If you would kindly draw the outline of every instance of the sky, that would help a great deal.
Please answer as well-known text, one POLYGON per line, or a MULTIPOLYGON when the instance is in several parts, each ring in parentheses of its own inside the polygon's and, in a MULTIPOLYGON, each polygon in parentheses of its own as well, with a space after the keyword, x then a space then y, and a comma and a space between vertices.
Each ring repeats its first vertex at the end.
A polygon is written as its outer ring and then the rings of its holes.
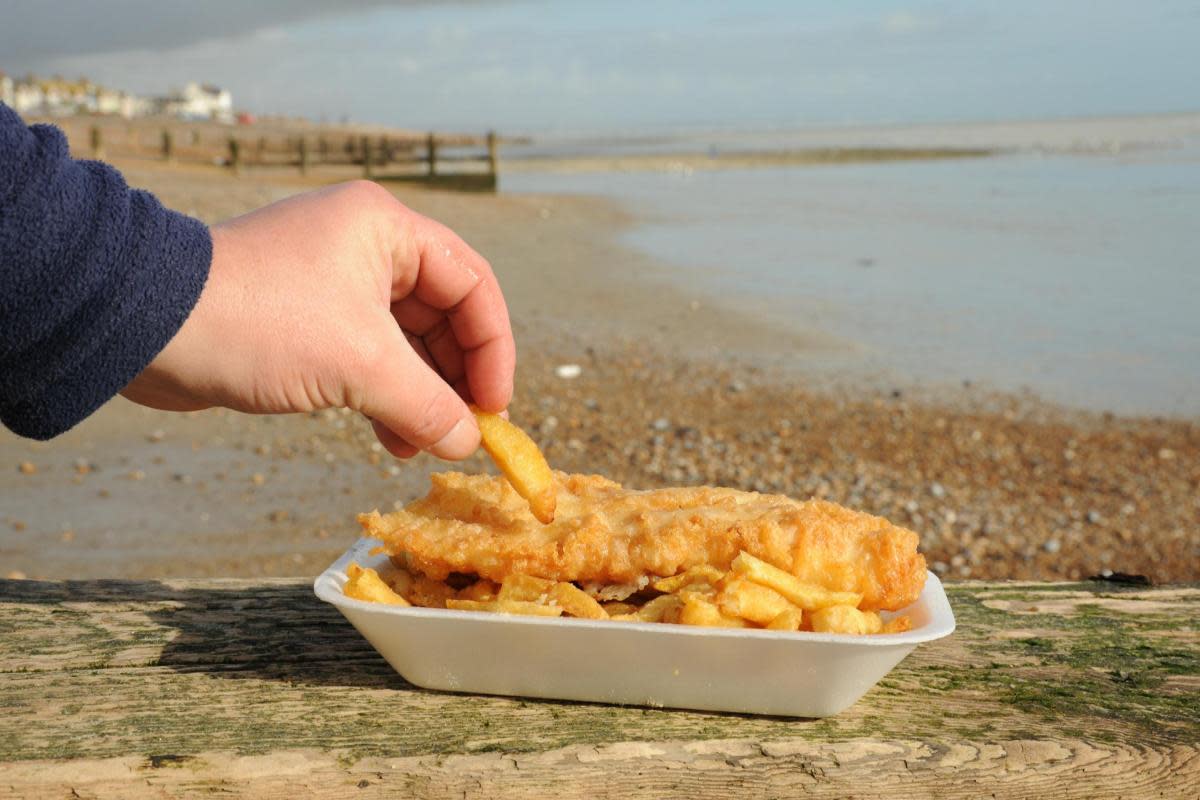
POLYGON ((335 5, 308 0, 210 0, 206 3, 136 0, 33 2, 0 1, 0 70, 85 76, 114 87, 155 95, 193 79, 230 88, 239 107, 253 111, 434 129, 498 129, 507 133, 652 133, 687 130, 782 129, 810 126, 1062 117, 1200 110, 1200 4, 1192 0, 1099 0, 927 2, 782 2, 477 0, 473 2, 355 0, 335 5))

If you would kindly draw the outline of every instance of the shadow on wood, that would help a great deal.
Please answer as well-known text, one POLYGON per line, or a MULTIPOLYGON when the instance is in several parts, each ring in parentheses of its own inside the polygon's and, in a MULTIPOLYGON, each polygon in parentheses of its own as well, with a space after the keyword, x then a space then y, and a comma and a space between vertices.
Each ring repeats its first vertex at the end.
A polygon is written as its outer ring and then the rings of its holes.
MULTIPOLYGON (((100 580, 55 582, 31 581, 5 582, 4 601, 55 606, 62 604, 90 608, 87 614, 119 619, 118 609, 136 604, 143 611, 128 621, 126 635, 100 637, 88 645, 93 666, 119 667, 129 654, 122 649, 129 638, 154 646, 152 665, 186 673, 204 673, 221 678, 274 680, 295 684, 365 688, 411 688, 331 606, 316 599, 309 585, 292 582, 260 585, 251 598, 243 589, 201 588, 177 588, 155 580, 100 580)), ((76 631, 68 614, 57 612, 56 621, 63 635, 82 633, 85 626, 76 631)))

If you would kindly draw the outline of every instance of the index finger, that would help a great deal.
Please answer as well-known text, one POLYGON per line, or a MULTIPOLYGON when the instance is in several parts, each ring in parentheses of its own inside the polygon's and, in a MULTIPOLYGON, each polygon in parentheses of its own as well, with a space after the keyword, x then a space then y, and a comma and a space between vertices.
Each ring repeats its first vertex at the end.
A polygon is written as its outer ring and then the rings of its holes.
POLYGON ((469 293, 449 315, 452 330, 461 347, 468 388, 475 403, 485 411, 500 412, 507 408, 512 396, 515 365, 515 346, 505 304, 498 284, 493 276, 490 282, 482 283, 469 293), (494 312, 497 307, 500 311, 499 316, 494 312))
POLYGON ((420 217, 412 230, 412 238, 417 250, 415 259, 397 258, 394 262, 393 301, 410 293, 428 306, 445 311, 455 337, 463 353, 467 384, 474 402, 485 410, 500 411, 507 407, 512 395, 515 364, 515 347, 507 307, 497 280, 488 262, 448 228, 428 218, 420 217))

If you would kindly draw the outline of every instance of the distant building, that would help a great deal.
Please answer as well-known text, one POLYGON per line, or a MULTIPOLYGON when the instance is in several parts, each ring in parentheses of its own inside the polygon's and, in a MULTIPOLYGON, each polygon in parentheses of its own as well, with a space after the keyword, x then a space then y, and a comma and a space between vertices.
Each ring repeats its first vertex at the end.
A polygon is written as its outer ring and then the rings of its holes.
POLYGON ((102 87, 96 92, 95 99, 95 111, 100 114, 115 115, 121 114, 122 106, 122 101, 126 93, 102 87))
POLYGON ((210 85, 203 85, 193 82, 187 84, 182 91, 174 92, 163 100, 163 112, 185 119, 196 120, 212 120, 230 123, 234 121, 232 97, 229 91, 210 85))
POLYGON ((12 108, 19 113, 28 113, 40 111, 45 103, 45 96, 40 83, 33 79, 26 79, 16 82, 14 87, 12 108))
POLYGON ((156 103, 151 99, 123 92, 121 94, 119 114, 126 119, 143 116, 147 116, 154 113, 156 109, 156 103))
POLYGON ((6 93, 14 110, 23 113, 36 113, 62 115, 96 110, 96 94, 100 87, 85 79, 70 81, 57 76, 49 79, 43 79, 32 76, 26 77, 11 83, 11 90, 6 93))
POLYGON ((95 95, 95 113, 120 116, 127 119, 152 114, 155 110, 155 101, 122 91, 118 91, 105 88, 101 88, 95 95))
POLYGON ((214 86, 191 83, 163 98, 148 98, 98 85, 85 78, 71 81, 58 76, 46 79, 30 75, 16 81, 0 71, 0 100, 21 114, 62 116, 79 113, 117 115, 127 118, 163 113, 190 120, 213 120, 228 123, 235 122, 231 92, 214 86))

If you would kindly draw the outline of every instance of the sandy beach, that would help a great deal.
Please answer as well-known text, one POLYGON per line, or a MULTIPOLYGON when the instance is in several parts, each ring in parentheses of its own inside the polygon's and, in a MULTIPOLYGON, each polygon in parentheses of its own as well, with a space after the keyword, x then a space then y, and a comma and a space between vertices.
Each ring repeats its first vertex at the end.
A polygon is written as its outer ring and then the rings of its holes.
MULTIPOLYGON (((768 368, 773 356, 820 353, 842 346, 833 338, 798 333, 681 290, 663 279, 664 265, 621 244, 617 236, 635 222, 629 211, 603 199, 546 195, 461 195, 404 186, 395 191, 406 204, 451 226, 493 262, 509 302, 520 352, 513 417, 536 437, 557 469, 602 473, 634 487, 711 483, 800 496, 820 496, 887 517, 919 532, 933 569, 950 578, 1080 578, 1108 571, 1143 574, 1157 581, 1200 580, 1200 427, 1195 420, 1123 417, 1058 409, 1029 396, 1000 395, 971 387, 896 388, 816 381, 768 368), (577 378, 559 378, 554 368, 567 363, 581 367, 577 378)), ((116 399, 76 429, 48 444, 0 434, 0 575, 54 578, 315 574, 356 538, 355 512, 392 507, 424 492, 428 473, 447 466, 427 457, 396 463, 374 443, 367 425, 353 414, 334 411, 278 418, 249 417, 220 410, 181 415, 150 411, 116 399)), ((230 176, 216 170, 120 163, 131 183, 152 190, 167 204, 213 223, 316 184, 291 174, 230 176)), ((459 467, 472 472, 489 466, 476 456, 459 467)))

